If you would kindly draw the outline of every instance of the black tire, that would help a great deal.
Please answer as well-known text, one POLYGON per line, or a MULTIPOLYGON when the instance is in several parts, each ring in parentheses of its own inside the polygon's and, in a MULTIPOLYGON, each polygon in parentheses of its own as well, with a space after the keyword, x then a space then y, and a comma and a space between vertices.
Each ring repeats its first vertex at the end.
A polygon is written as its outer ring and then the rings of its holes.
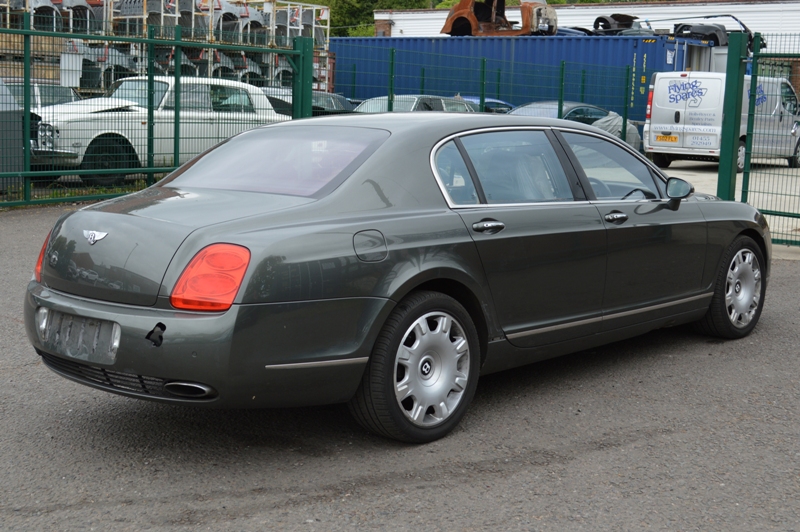
POLYGON ((746 154, 746 145, 744 141, 740 139, 739 143, 736 160, 736 169, 737 173, 741 173, 744 171, 746 154))
POLYGON ((349 410, 358 423, 372 432, 404 442, 421 443, 434 441, 450 433, 459 423, 474 395, 477 384, 481 356, 479 338, 469 313, 454 299, 438 292, 420 291, 411 294, 400 302, 388 318, 377 339, 358 391, 349 403, 349 410), (422 322, 429 331, 418 337, 415 327, 422 327, 422 322), (450 325, 446 330, 442 325, 444 317, 449 317, 450 325), (406 392, 407 396, 402 400, 397 396, 406 392), (429 401, 445 399, 437 405, 429 401))
POLYGON ((760 318, 764 303, 766 284, 764 276, 766 264, 760 247, 752 238, 740 235, 731 244, 723 257, 715 286, 713 298, 706 314, 696 325, 699 331, 710 336, 733 339, 741 338, 750 334, 760 318))
POLYGON ((138 167, 138 161, 132 147, 125 140, 112 138, 99 138, 92 141, 86 151, 80 169, 89 170, 106 170, 108 174, 90 174, 80 175, 83 181, 100 186, 113 186, 123 183, 127 174, 113 172, 118 169, 138 167))
POLYGON ((800 168, 800 142, 799 140, 795 147, 793 157, 788 157, 788 164, 790 168, 800 168))
POLYGON ((669 156, 659 153, 651 153, 653 163, 660 168, 668 168, 672 161, 669 156))

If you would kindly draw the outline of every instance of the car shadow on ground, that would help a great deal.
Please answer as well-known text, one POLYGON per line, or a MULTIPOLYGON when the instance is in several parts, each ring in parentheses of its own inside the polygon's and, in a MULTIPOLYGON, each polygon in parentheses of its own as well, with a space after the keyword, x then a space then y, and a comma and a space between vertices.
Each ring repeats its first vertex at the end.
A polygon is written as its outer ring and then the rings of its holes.
MULTIPOLYGON (((130 450, 132 445, 142 451, 162 455, 207 457, 225 448, 226 457, 217 458, 225 461, 242 454, 284 453, 288 451, 311 457, 334 455, 345 449, 395 450, 408 446, 367 432, 352 420, 345 404, 300 408, 245 410, 223 410, 166 405, 110 395, 104 392, 80 390, 89 395, 72 406, 68 424, 59 420, 59 439, 66 439, 71 448, 78 449, 102 440, 105 450, 130 450)), ((638 365, 655 366, 663 354, 684 352, 687 345, 694 345, 698 342, 720 342, 697 334, 688 326, 650 332, 643 336, 482 377, 475 397, 465 420, 473 416, 479 424, 481 417, 490 408, 492 419, 503 418, 505 410, 516 408, 520 394, 543 396, 571 386, 591 386, 608 373, 638 365)), ((453 434, 457 435, 467 429, 458 428, 453 434)))

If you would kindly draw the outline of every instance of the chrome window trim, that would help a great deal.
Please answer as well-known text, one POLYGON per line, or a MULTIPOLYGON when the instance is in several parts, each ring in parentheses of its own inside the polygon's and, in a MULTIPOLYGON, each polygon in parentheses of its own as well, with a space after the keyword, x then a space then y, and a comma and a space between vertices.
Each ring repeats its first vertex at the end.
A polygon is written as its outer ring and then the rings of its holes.
POLYGON ((560 131, 587 135, 613 142, 635 156, 649 168, 666 184, 667 177, 651 162, 636 151, 627 143, 618 138, 567 126, 563 127, 541 126, 499 126, 495 127, 486 127, 455 133, 443 138, 434 145, 429 155, 429 163, 437 184, 449 208, 454 210, 461 209, 469 209, 493 207, 527 207, 538 206, 592 204, 604 203, 641 203, 668 202, 669 198, 659 198, 647 200, 638 199, 626 200, 588 200, 549 202, 477 204, 462 205, 454 203, 451 199, 438 172, 435 162, 436 155, 442 146, 456 138, 461 138, 469 135, 492 132, 531 130, 532 131, 560 131))
POLYGON ((342 359, 314 362, 291 363, 285 364, 274 364, 266 365, 264 369, 314 369, 337 366, 361 364, 366 364, 370 357, 360 357, 358 358, 342 359))
POLYGON ((628 311, 619 312, 609 315, 601 316, 578 321, 539 328, 535 329, 506 335, 507 339, 514 339, 581 326, 597 323, 629 316, 635 314, 657 310, 704 299, 710 299, 714 293, 707 293, 667 303, 660 304, 628 311))

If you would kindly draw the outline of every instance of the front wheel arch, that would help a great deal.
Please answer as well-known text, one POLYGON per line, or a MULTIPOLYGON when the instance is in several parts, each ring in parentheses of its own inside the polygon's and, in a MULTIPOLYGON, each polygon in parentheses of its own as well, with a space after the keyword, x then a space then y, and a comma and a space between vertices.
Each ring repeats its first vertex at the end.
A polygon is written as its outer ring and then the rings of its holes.
MULTIPOLYGON (((112 133, 106 133, 97 136, 90 142, 85 151, 81 165, 81 169, 92 170, 98 169, 97 166, 103 166, 103 162, 98 162, 94 157, 101 157, 108 149, 117 154, 117 159, 122 161, 116 168, 138 168, 142 166, 139 156, 131 142, 123 135, 112 133)), ((124 179, 124 174, 113 174, 113 165, 107 176, 90 174, 81 175, 82 179, 95 182, 103 186, 110 186, 118 184, 124 179)))

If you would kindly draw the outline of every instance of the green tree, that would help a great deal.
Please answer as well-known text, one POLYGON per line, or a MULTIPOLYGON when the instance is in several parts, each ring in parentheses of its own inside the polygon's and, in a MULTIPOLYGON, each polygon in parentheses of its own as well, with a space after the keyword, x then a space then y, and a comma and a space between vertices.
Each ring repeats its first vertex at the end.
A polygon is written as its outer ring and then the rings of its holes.
POLYGON ((430 7, 430 0, 331 0, 328 4, 331 9, 331 35, 336 36, 361 36, 371 30, 370 35, 374 35, 374 21, 373 10, 392 9, 402 10, 426 8, 430 7))

